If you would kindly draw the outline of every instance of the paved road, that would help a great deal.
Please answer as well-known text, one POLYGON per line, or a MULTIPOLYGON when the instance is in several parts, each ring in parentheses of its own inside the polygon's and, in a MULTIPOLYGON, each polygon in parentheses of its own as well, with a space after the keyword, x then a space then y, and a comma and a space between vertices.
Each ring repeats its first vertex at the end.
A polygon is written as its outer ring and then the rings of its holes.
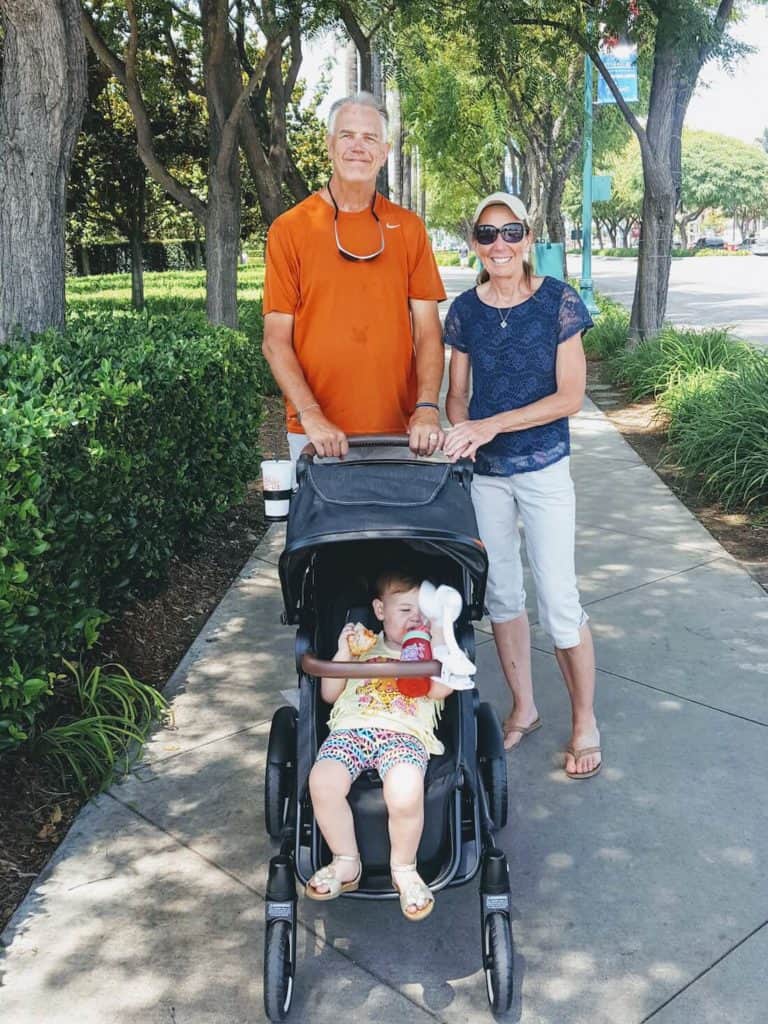
MULTIPOLYGON (((747 256, 743 257, 714 256, 703 258, 688 258, 672 260, 667 316, 673 323, 697 326, 712 325, 731 325, 738 336, 768 345, 768 257, 747 256)), ((596 288, 630 308, 632 302, 636 270, 636 259, 594 257, 593 262, 593 277, 596 288)), ((472 283, 472 272, 458 268, 443 268, 443 275, 450 298, 472 283)), ((569 274, 576 277, 580 272, 580 258, 569 257, 569 274)))

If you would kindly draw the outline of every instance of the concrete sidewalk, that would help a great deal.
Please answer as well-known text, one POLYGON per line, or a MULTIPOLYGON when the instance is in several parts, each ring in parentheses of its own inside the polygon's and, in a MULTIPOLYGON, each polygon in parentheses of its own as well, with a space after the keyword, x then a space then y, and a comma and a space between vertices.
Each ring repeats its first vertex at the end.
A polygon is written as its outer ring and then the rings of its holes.
MULTIPOLYGON (((570 782, 558 766, 568 731, 568 701, 548 642, 535 628, 534 668, 543 727, 509 756, 510 823, 498 839, 510 858, 515 921, 517 997, 509 1020, 538 1024, 762 1024, 768 1019, 768 801, 764 760, 768 743, 768 598, 632 451, 601 413, 590 404, 573 422, 573 466, 578 498, 580 579, 596 640, 605 770, 591 782, 570 782)), ((86 808, 2 936, 7 949, 0 965, 0 1018, 8 1024, 249 1024, 264 1020, 261 985, 265 871, 272 850, 262 820, 264 755, 271 714, 282 701, 279 690, 295 686, 292 629, 279 625, 281 598, 276 569, 283 534, 273 528, 232 587, 170 682, 177 728, 157 733, 136 772, 86 808)), ((490 1022, 481 964, 477 884, 441 893, 432 917, 417 926, 406 923, 394 903, 299 903, 299 967, 291 1021, 314 1024, 352 1019, 358 1024, 490 1022)), ((480 690, 504 714, 508 704, 490 633, 483 624, 478 650, 480 690)))

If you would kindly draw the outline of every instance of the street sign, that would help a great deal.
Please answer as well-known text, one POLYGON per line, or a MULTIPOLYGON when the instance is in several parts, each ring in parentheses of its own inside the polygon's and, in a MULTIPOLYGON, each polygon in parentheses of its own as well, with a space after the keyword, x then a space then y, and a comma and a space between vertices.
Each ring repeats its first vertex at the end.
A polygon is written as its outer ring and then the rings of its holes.
POLYGON ((606 202, 611 199, 612 191, 612 175, 607 174, 605 175, 593 175, 592 180, 592 196, 593 202, 606 202))
MULTIPOLYGON (((637 58, 637 47, 633 44, 623 42, 609 49, 602 47, 600 55, 607 70, 616 84, 623 98, 628 102, 638 101, 637 58)), ((615 103, 616 101, 602 75, 598 75, 597 103, 615 103)))

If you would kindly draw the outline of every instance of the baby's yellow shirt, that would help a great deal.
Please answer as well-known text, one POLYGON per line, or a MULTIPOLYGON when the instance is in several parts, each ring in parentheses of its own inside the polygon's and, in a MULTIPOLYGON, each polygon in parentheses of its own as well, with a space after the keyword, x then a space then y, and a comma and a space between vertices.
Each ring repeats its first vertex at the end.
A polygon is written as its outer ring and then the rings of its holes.
MULTIPOLYGON (((407 697, 398 690, 396 678, 349 679, 333 706, 329 719, 330 732, 341 729, 376 728, 399 732, 414 736, 420 740, 430 754, 442 754, 445 748, 435 735, 435 729, 443 708, 443 701, 425 697, 407 697)), ((377 638, 376 644, 370 651, 356 659, 360 661, 399 661, 399 652, 389 647, 382 632, 377 638)))

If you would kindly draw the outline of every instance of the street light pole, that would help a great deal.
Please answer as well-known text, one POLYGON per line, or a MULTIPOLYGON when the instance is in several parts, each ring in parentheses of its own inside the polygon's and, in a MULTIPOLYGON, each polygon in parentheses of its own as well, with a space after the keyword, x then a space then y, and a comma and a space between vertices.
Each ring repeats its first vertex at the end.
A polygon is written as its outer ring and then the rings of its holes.
POLYGON ((591 249, 592 227, 592 124, 593 84, 592 63, 589 56, 585 55, 584 119, 583 140, 583 177, 582 232, 582 264, 580 286, 581 297, 591 315, 596 315, 599 311, 594 299, 592 276, 592 253, 591 249))

